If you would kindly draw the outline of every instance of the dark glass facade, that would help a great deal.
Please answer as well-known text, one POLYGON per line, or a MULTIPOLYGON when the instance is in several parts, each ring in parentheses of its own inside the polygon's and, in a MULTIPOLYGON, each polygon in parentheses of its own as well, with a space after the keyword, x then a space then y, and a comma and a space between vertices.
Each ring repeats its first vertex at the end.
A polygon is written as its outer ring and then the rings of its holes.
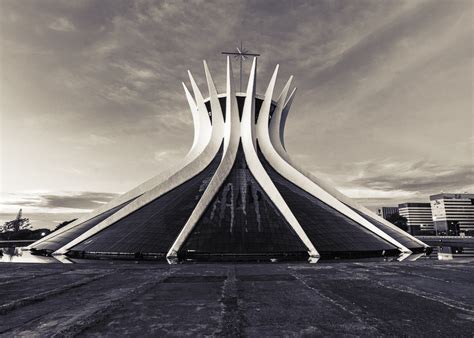
POLYGON ((164 256, 171 246, 188 219, 211 179, 221 160, 222 149, 208 167, 196 176, 172 190, 157 198, 119 221, 72 248, 71 255, 92 253, 100 255, 101 253, 120 254, 132 254, 136 256, 151 254, 164 256))
MULTIPOLYGON (((264 101, 258 98, 255 98, 255 122, 257 121, 259 114, 259 112, 263 102, 264 101)), ((239 111, 239 117, 241 120, 243 109, 243 108, 245 101, 245 97, 238 96, 237 98, 237 102, 239 111)), ((224 115, 224 119, 225 121, 226 101, 226 97, 220 97, 219 100, 223 115, 224 115)), ((208 111, 209 112, 211 112, 211 105, 210 100, 209 100, 205 102, 205 104, 208 111)), ((270 116, 274 113, 275 106, 272 102, 270 110, 270 116)))
MULTIPOLYGON (((307 248, 253 176, 248 167, 240 143, 233 168, 178 252, 178 258, 182 260, 266 260, 274 258, 281 260, 308 259, 307 248)), ((217 155, 203 171, 177 187, 148 203, 72 248, 68 254, 75 257, 119 256, 125 258, 164 258, 186 223, 220 164, 222 153, 222 146, 217 155)), ((322 258, 349 258, 399 254, 399 250, 393 245, 286 179, 274 170, 258 149, 260 161, 283 198, 322 258)), ((35 249, 40 252, 53 252, 87 231, 131 202, 131 200, 38 245, 35 249)), ((422 251, 423 247, 416 242, 357 210, 353 209, 372 224, 415 252, 422 251)), ((264 100, 255 98, 255 123, 264 100)), ((237 96, 237 103, 241 120, 245 97, 237 96)), ((226 98, 222 96, 219 100, 225 119, 226 98)), ((276 107, 272 102, 270 113, 270 119, 276 107)), ((206 101, 206 108, 211 111, 210 101, 206 101)))
POLYGON ((407 235, 400 234, 397 230, 394 230, 388 226, 367 215, 360 211, 354 208, 351 208, 356 212, 364 218, 371 222, 375 226, 400 243, 415 253, 424 251, 426 249, 421 245, 417 242, 409 238, 407 232, 407 235))
MULTIPOLYGON (((225 117, 226 105, 226 97, 222 97, 218 99, 221 107, 222 112, 224 121, 225 121, 226 115, 225 117)), ((205 102, 206 109, 208 110, 208 112, 212 112, 210 99, 205 102)), ((211 115, 211 122, 212 120, 212 113, 211 115)))
POLYGON ((297 235, 254 178, 248 168, 241 145, 240 144, 234 165, 222 186, 189 236, 179 253, 179 258, 191 258, 223 255, 228 257, 233 256, 268 256, 280 257, 285 255, 304 258, 308 257, 306 248, 297 235))
POLYGON ((32 250, 34 252, 42 252, 51 253, 59 249, 71 241, 90 229, 121 209, 135 199, 131 199, 133 200, 128 201, 109 210, 78 225, 36 245, 32 250))
POLYGON ((263 155, 259 152, 260 161, 297 219, 316 249, 320 254, 322 258, 330 258, 338 256, 350 256, 379 255, 384 251, 387 253, 398 253, 397 248, 383 239, 369 231, 359 224, 305 191, 283 177, 275 171, 265 159, 263 155))
POLYGON ((429 203, 413 203, 409 202, 411 203, 407 203, 399 204, 398 207, 399 209, 402 208, 416 207, 420 207, 431 208, 431 204, 429 203))

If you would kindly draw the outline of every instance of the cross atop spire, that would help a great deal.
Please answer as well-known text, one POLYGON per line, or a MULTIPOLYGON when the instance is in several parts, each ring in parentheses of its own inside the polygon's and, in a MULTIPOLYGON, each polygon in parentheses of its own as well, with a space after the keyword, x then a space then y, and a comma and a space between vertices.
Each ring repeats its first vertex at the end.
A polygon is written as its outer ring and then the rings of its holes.
POLYGON ((257 57, 261 55, 260 54, 250 53, 243 47, 242 40, 240 42, 240 48, 236 46, 236 52, 222 52, 222 54, 230 55, 234 55, 235 58, 240 60, 240 91, 242 91, 242 62, 246 60, 248 56, 253 56, 257 57))

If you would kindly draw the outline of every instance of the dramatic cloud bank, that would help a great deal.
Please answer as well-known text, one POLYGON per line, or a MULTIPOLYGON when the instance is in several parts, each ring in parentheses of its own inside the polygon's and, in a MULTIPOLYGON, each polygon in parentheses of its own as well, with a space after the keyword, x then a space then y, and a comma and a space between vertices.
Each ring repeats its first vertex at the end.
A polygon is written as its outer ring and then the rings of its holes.
POLYGON ((24 215, 29 218, 31 223, 36 227, 45 227, 52 228, 63 221, 78 217, 82 214, 89 212, 101 206, 117 196, 117 194, 111 193, 89 192, 63 192, 55 194, 47 192, 34 191, 23 193, 2 193, 0 196, 0 204, 2 207, 0 214, 0 223, 13 219, 16 215, 19 209, 23 209, 24 215))
POLYGON ((192 141, 192 121, 180 82, 186 80, 187 68, 192 71, 205 92, 202 60, 207 59, 219 90, 224 91, 225 63, 220 51, 232 49, 243 40, 247 49, 260 53, 258 74, 259 88, 265 87, 275 64, 280 63, 280 89, 288 76, 294 75, 298 93, 288 122, 286 142, 290 154, 304 166, 370 206, 407 201, 427 200, 429 194, 445 191, 458 192, 472 190, 474 149, 473 140, 473 1, 359 0, 309 1, 147 1, 95 0, 63 1, 3 0, 0 4, 0 33, 1 191, 11 197, 1 207, 1 212, 13 213, 21 205, 26 213, 54 214, 81 211, 92 209, 117 193, 124 192, 178 161, 184 156, 192 141), (25 197, 11 200, 12 194, 25 197))
POLYGON ((49 209, 57 209, 60 211, 64 211, 60 209, 80 209, 78 211, 90 211, 106 203, 116 196, 116 194, 110 193, 88 192, 76 192, 59 194, 43 193, 39 192, 35 193, 34 192, 29 194, 11 194, 4 196, 2 203, 4 206, 21 207, 31 207, 41 209, 46 212, 49 209))

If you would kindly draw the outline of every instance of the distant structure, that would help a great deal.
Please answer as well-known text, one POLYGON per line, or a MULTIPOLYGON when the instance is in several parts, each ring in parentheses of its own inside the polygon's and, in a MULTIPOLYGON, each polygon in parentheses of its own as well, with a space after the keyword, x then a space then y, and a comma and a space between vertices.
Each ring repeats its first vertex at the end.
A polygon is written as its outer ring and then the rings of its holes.
MULTIPOLYGON (((12 223, 12 229, 14 232, 18 232, 20 229, 23 223, 25 223, 23 220, 25 220, 22 216, 22 209, 20 208, 15 219, 12 223)), ((28 223, 29 223, 27 219, 26 219, 26 223, 28 223)))
POLYGON ((16 233, 20 231, 21 230, 25 230, 31 226, 31 225, 28 218, 24 218, 22 213, 22 209, 19 209, 19 210, 15 219, 4 223, 3 225, 0 225, 0 232, 12 232, 16 233))
POLYGON ((170 168, 106 205, 52 233, 29 247, 33 252, 83 258, 107 257, 137 259, 166 259, 171 263, 182 261, 242 261, 308 260, 314 262, 320 259, 390 256, 406 256, 428 250, 427 245, 338 192, 330 185, 297 166, 286 152, 284 140, 285 123, 297 89, 290 90, 292 76, 274 101, 273 96, 279 66, 277 66, 263 95, 256 94, 257 61, 254 57, 246 91, 236 93, 230 59, 227 55, 227 78, 224 91, 218 93, 206 62, 204 67, 209 95, 206 99, 189 72, 193 96, 183 84, 194 122, 194 139, 191 149, 182 162, 174 168, 170 168))
POLYGON ((399 214, 399 210, 398 207, 382 207, 378 209, 378 215, 383 218, 387 220, 388 217, 395 214, 399 214))
POLYGON ((455 236, 460 235, 474 235, 474 194, 468 193, 459 194, 447 193, 443 193, 430 196, 430 201, 435 230, 439 235, 451 235, 455 236))
POLYGON ((399 214, 407 219, 408 231, 412 234, 417 234, 421 231, 422 232, 433 231, 434 229, 432 216, 431 207, 430 203, 412 203, 408 202, 408 203, 399 204, 398 208, 399 214))

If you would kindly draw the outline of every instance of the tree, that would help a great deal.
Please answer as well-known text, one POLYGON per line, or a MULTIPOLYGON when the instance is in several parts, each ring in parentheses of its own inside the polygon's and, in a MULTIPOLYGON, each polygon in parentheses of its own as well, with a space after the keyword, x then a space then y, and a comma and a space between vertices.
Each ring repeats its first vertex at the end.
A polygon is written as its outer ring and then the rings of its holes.
POLYGON ((0 232, 6 233, 5 232, 13 233, 17 233, 22 230, 25 230, 31 227, 31 225, 29 219, 27 218, 22 217, 22 209, 20 209, 15 219, 10 221, 5 222, 3 226, 1 227, 0 232))
POLYGON ((71 223, 77 220, 77 218, 71 220, 65 221, 57 225, 53 231, 54 231, 58 230, 71 223))
POLYGON ((395 225, 401 229, 405 231, 409 231, 408 230, 407 220, 406 217, 402 216, 397 213, 396 213, 387 217, 387 221, 388 221, 395 225))

